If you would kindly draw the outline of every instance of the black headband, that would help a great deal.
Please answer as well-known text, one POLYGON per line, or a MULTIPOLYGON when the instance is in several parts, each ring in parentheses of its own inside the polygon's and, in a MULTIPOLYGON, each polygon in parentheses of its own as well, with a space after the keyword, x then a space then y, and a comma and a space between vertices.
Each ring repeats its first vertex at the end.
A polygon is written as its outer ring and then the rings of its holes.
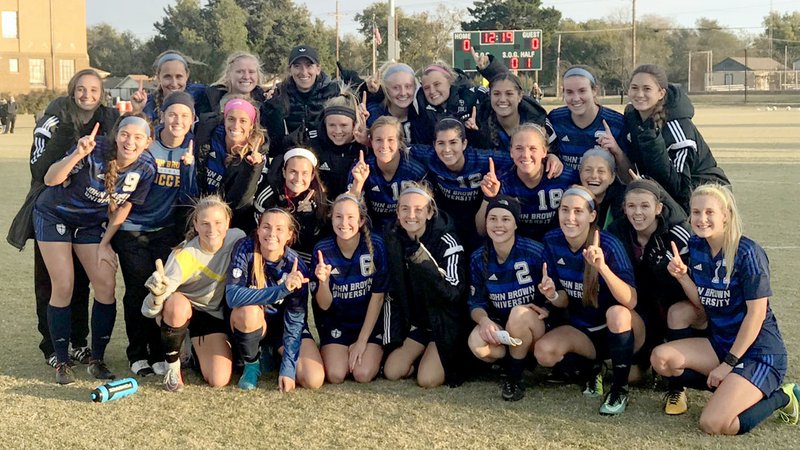
POLYGON ((324 116, 327 117, 333 115, 342 115, 351 118, 354 122, 356 119, 356 115, 354 109, 343 106, 331 106, 324 109, 324 116))
POLYGON ((660 187, 655 181, 647 179, 641 179, 632 181, 627 185, 625 193, 626 195, 630 192, 635 189, 639 189, 647 191, 651 193, 655 196, 658 201, 662 201, 662 195, 660 187))

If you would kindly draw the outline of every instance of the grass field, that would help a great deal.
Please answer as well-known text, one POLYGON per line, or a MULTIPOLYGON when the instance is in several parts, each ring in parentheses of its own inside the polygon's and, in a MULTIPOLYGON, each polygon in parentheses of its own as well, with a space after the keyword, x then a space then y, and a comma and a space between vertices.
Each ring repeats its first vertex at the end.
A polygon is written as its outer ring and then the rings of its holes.
MULTIPOLYGON (((421 390, 412 382, 378 380, 368 385, 346 384, 284 395, 277 392, 275 373, 262 380, 258 391, 243 393, 232 387, 209 389, 194 375, 187 376, 187 389, 179 395, 163 392, 158 377, 143 379, 139 394, 108 404, 91 404, 88 393, 96 385, 79 366, 77 383, 64 387, 54 384, 52 368, 46 367, 38 349, 32 278, 32 250, 18 251, 4 244, 0 248, 3 314, 0 321, 0 448, 130 448, 137 447, 233 448, 727 448, 797 448, 798 430, 769 420, 744 437, 707 437, 697 429, 697 420, 708 393, 690 392, 690 411, 682 417, 667 417, 662 413, 661 393, 648 388, 635 388, 627 413, 615 419, 598 416, 600 400, 584 398, 576 386, 552 387, 541 384, 539 372, 529 378, 527 398, 515 404, 501 401, 497 380, 470 382, 457 389, 421 390)), ((800 380, 800 311, 797 307, 800 240, 798 202, 800 193, 800 110, 757 111, 755 106, 722 108, 699 106, 696 121, 717 158, 731 178, 744 217, 745 233, 766 247, 771 261, 774 308, 789 350, 788 380, 800 380)), ((0 211, 0 229, 5 232, 26 193, 30 177, 27 162, 33 119, 22 117, 16 135, 0 135, 0 211)), ((126 342, 120 306, 115 334, 107 353, 107 363, 120 375, 127 373, 124 349, 126 342)))

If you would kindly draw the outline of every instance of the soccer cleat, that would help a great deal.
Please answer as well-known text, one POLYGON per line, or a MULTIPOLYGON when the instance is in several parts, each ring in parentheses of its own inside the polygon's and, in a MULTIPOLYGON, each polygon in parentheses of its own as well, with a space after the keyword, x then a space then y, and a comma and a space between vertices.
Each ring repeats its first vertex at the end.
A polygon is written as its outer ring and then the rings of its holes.
POLYGON ((163 387, 165 391, 172 392, 179 392, 183 391, 184 387, 184 383, 182 379, 180 368, 176 369, 168 367, 167 371, 164 377, 163 383, 163 387))
POLYGON ((583 392, 583 395, 587 397, 594 398, 602 397, 604 392, 603 382, 602 367, 598 365, 593 368, 589 379, 586 381, 583 392))
POLYGON ((147 360, 137 360, 131 364, 130 368, 132 373, 140 377, 144 377, 155 374, 154 370, 149 364, 147 360))
POLYGON ((628 402, 628 395, 626 389, 615 389, 613 388, 598 411, 601 415, 608 416, 618 415, 624 413, 628 402))
POLYGON ((116 377, 105 364, 102 360, 92 360, 87 367, 87 373, 97 379, 107 379, 112 380, 116 378, 116 377))
POLYGON ((260 361, 255 361, 253 362, 245 363, 244 366, 243 373, 238 383, 238 387, 243 390, 251 390, 256 388, 258 380, 261 374, 260 361))
POLYGON ((687 390, 685 387, 681 390, 671 390, 664 395, 665 403, 665 413, 668 415, 678 415, 683 414, 688 411, 687 390))
POLYGON ((780 387, 789 398, 789 403, 777 411, 779 411, 779 418, 784 422, 790 425, 797 425, 800 417, 800 408, 799 404, 800 394, 800 386, 794 383, 786 383, 780 387))
POLYGON ((161 376, 167 375, 166 374, 169 369, 169 364, 165 361, 159 361, 152 364, 152 368, 155 374, 161 376))
POLYGON ((74 373, 72 369, 68 363, 57 363, 55 368, 56 374, 56 382, 61 385, 65 385, 70 384, 75 382, 75 377, 74 373))
POLYGON ((77 347, 77 348, 70 346, 69 352, 71 360, 78 362, 82 364, 89 364, 91 360, 91 350, 89 346, 77 347))
POLYGON ((56 356, 54 352, 47 357, 45 359, 46 364, 47 364, 55 369, 58 365, 58 361, 56 356))
POLYGON ((502 398, 507 401, 518 401, 525 397, 525 387, 521 381, 517 382, 511 380, 507 378, 502 385, 502 398))

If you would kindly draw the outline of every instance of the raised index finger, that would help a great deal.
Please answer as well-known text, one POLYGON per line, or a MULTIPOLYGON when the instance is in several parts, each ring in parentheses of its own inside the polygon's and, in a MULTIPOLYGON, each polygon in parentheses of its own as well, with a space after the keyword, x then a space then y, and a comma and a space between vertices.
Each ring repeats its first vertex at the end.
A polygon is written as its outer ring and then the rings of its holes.
POLYGON ((489 173, 493 175, 495 175, 495 167, 493 159, 490 156, 489 161, 489 173))
POLYGON ((542 268, 542 278, 543 280, 549 277, 548 273, 547 272, 547 264, 548 263, 544 262, 542 268))
POLYGON ((325 265, 324 259, 321 250, 318 250, 318 261, 320 265, 325 265))
POLYGON ((364 152, 365 151, 361 150, 359 152, 359 163, 365 164, 364 156, 364 152))
POLYGON ((99 130, 100 124, 101 123, 97 122, 94 127, 90 135, 89 136, 90 140, 94 141, 97 134, 99 130))
POLYGON ((600 234, 599 230, 595 230, 594 238, 593 241, 593 245, 597 247, 601 246, 600 245, 600 234))
POLYGON ((165 273, 164 266, 162 261, 160 258, 155 261, 156 272, 162 275, 165 273))
POLYGON ((362 95, 362 104, 365 105, 367 104, 367 93, 365 90, 362 95))
POLYGON ((298 270, 298 259, 300 258, 295 258, 293 263, 292 272, 297 272, 298 270))
POLYGON ((608 137, 611 137, 612 135, 610 128, 605 119, 603 119, 602 122, 604 126, 605 132, 608 137))
POLYGON ((139 81, 139 91, 144 91, 144 81, 145 80, 141 79, 139 81))
POLYGON ((674 241, 671 241, 671 246, 673 254, 673 259, 677 262, 682 263, 682 262, 679 251, 674 241))
POLYGON ((476 119, 477 111, 477 107, 475 106, 473 106, 472 111, 471 119, 475 120, 476 119))

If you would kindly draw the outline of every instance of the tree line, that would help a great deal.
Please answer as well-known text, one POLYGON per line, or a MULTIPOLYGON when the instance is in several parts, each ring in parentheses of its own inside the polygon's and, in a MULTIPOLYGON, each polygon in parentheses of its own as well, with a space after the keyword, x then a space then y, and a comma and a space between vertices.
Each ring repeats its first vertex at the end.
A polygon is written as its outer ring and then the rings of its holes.
MULTIPOLYGON (((286 69, 286 58, 292 46, 302 43, 318 47, 323 67, 327 72, 335 72, 336 30, 319 19, 312 19, 308 8, 288 0, 210 0, 201 5, 201 0, 179 0, 165 8, 163 18, 154 24, 156 34, 145 41, 126 31, 121 32, 107 23, 88 27, 88 51, 91 65, 119 76, 135 73, 153 73, 150 65, 158 54, 167 49, 178 49, 192 59, 192 79, 208 84, 216 80, 226 55, 237 50, 247 50, 260 56, 265 72, 281 77, 286 69)), ((398 8, 398 37, 402 61, 418 69, 435 60, 451 61, 452 32, 461 30, 538 28, 543 30, 543 70, 539 77, 542 84, 552 84, 556 74, 557 36, 561 34, 561 71, 573 63, 594 67, 608 91, 624 87, 631 69, 630 19, 621 10, 619 15, 579 22, 566 18, 554 7, 543 7, 540 0, 478 0, 465 10, 454 10, 441 4, 432 10, 409 14, 398 8)), ((693 27, 681 27, 670 17, 647 15, 637 19, 637 63, 655 63, 666 67, 672 82, 685 83, 688 76, 689 52, 711 51, 714 64, 729 56, 742 56, 746 47, 750 56, 770 56, 782 63, 787 55, 789 66, 800 57, 800 15, 799 11, 782 14, 773 12, 763 19, 764 32, 729 29, 715 19, 699 18, 693 27)), ((386 2, 376 2, 354 16, 358 26, 357 34, 349 33, 340 37, 340 61, 343 67, 367 74, 371 69, 373 26, 377 27, 384 41, 388 38, 386 2)), ((387 47, 385 41, 378 49, 378 62, 386 61, 387 47)))

